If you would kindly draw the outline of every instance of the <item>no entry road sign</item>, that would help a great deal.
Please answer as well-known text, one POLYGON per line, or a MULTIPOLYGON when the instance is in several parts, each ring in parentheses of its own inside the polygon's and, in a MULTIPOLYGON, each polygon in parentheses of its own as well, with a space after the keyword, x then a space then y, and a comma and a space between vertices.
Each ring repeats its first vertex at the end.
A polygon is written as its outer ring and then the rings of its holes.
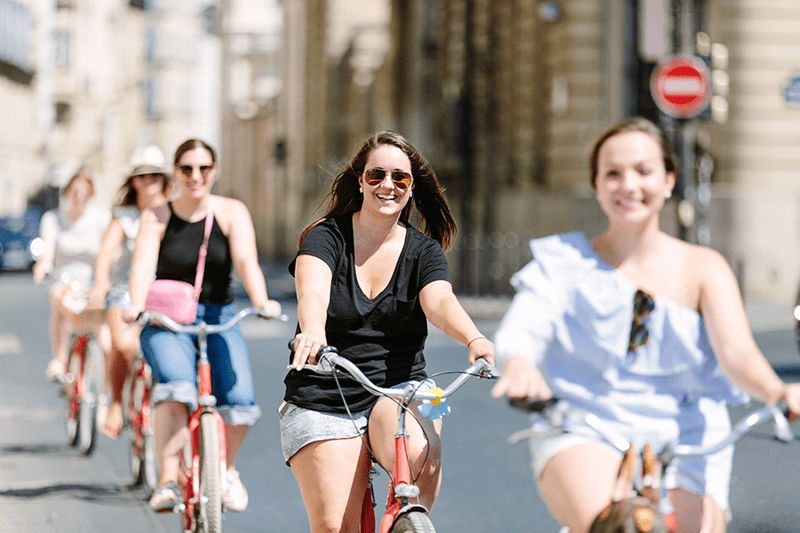
POLYGON ((670 56, 658 64, 654 70, 650 82, 651 93, 656 104, 663 113, 678 118, 691 118, 702 112, 707 106, 711 98, 711 77, 709 69, 703 61, 692 56, 670 56))

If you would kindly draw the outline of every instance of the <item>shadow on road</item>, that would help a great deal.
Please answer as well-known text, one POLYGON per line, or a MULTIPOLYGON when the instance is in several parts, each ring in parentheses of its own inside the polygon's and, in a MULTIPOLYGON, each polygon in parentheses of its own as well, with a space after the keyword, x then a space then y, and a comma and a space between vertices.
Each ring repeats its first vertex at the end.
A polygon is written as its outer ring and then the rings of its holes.
MULTIPOLYGON (((5 487, 0 492, 0 499, 5 498, 30 499, 54 497, 65 497, 78 500, 115 505, 138 506, 144 501, 148 501, 149 495, 143 487, 135 485, 122 485, 110 483, 84 483, 77 481, 55 482, 51 480, 37 483, 26 482, 19 488, 9 487, 10 483, 4 483, 5 487)), ((36 455, 40 456, 45 455, 58 458, 87 459, 78 452, 65 444, 13 444, 0 447, 0 456, 7 460, 14 456, 36 455)))
POLYGON ((114 484, 87 484, 67 482, 63 483, 45 484, 41 486, 21 488, 14 488, 0 491, 0 498, 13 498, 26 499, 56 497, 66 497, 79 500, 114 505, 139 506, 146 497, 145 491, 139 487, 125 486, 114 484))

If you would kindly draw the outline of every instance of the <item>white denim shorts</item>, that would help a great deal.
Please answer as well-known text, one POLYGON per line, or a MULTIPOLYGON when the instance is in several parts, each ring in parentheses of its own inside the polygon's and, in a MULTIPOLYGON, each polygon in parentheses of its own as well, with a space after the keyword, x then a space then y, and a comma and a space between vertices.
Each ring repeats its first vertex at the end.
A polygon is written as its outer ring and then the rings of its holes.
MULTIPOLYGON (((278 409, 280 416, 281 438, 282 450, 287 466, 291 457, 305 445, 318 441, 353 438, 364 434, 367 430, 369 418, 372 408, 349 414, 328 413, 299 407, 283 401, 278 409)), ((417 381, 408 381, 390 388, 402 389, 409 385, 416 387, 420 391, 427 391, 437 386, 432 379, 427 379, 421 382, 417 381)))

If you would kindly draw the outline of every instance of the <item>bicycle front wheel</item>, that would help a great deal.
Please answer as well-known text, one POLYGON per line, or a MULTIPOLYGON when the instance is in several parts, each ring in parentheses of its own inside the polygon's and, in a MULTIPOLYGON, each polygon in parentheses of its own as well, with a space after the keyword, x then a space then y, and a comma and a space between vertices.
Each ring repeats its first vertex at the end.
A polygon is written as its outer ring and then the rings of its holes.
POLYGON ((213 413, 205 413, 200 416, 200 445, 199 449, 200 471, 200 495, 198 525, 198 530, 207 533, 220 533, 222 528, 221 522, 222 518, 222 487, 221 478, 219 426, 213 413))
POLYGON ((73 447, 78 445, 79 437, 79 400, 77 397, 77 382, 80 371, 80 357, 73 352, 68 356, 67 369, 64 380, 62 391, 66 403, 65 416, 66 429, 68 444, 73 447))
POLYGON ((157 487, 158 477, 149 397, 148 376, 143 372, 138 372, 133 375, 130 385, 129 414, 130 434, 130 450, 131 472, 135 484, 144 486, 149 492, 157 487))
POLYGON ((428 516, 422 512, 416 511, 411 511, 398 517, 391 530, 391 533, 435 533, 435 530, 428 516))
POLYGON ((92 339, 87 342, 84 361, 83 386, 83 393, 79 401, 78 446, 79 450, 85 455, 91 454, 96 443, 97 414, 102 384, 102 359, 103 355, 95 341, 92 339))

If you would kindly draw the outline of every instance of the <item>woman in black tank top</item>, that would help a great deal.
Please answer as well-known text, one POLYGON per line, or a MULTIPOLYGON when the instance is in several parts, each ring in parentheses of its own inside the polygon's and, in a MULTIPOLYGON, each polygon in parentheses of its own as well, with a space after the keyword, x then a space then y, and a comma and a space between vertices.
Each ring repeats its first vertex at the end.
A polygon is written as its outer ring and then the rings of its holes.
MULTIPOLYGON (((143 211, 134 252, 130 282, 131 304, 124 317, 132 323, 143 309, 152 278, 179 280, 194 284, 199 249, 203 240, 206 216, 213 218, 198 309, 198 317, 211 325, 226 322, 235 313, 231 283, 232 270, 235 268, 254 306, 272 315, 280 314, 280 304, 268 299, 265 281, 258 261, 253 224, 246 206, 240 201, 210 194, 217 172, 216 156, 213 149, 204 142, 192 139, 185 142, 177 149, 174 161, 174 173, 180 194, 173 202, 143 211)), ((141 333, 141 348, 158 382, 154 390, 156 443, 160 469, 159 487, 151 497, 150 504, 155 511, 171 511, 179 497, 179 458, 188 434, 187 415, 196 406, 195 347, 188 335, 175 334, 157 327, 146 326, 141 333)), ((226 425, 228 480, 227 510, 242 511, 247 507, 247 493, 235 468, 236 457, 249 428, 260 418, 261 411, 254 399, 253 384, 246 343, 240 329, 236 327, 226 332, 208 337, 208 349, 212 370, 212 383, 218 409, 226 425)))

